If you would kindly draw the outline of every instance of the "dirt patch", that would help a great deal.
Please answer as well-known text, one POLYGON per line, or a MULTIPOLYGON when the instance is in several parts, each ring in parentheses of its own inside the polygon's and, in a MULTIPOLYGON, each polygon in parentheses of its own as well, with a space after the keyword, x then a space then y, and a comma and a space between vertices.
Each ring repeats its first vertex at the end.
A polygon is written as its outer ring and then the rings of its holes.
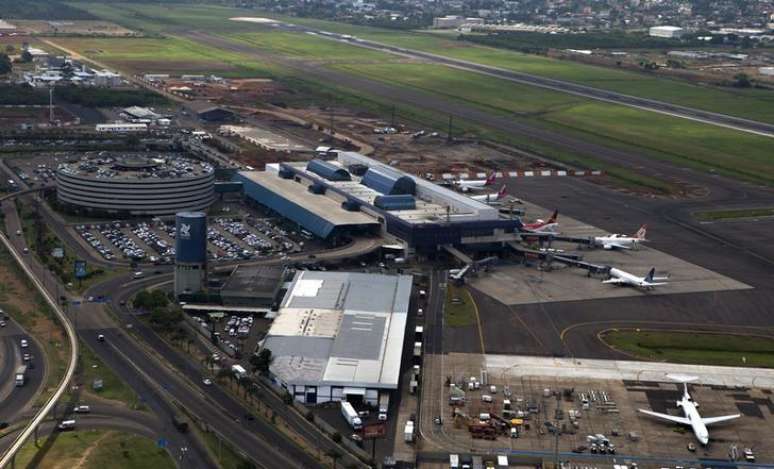
POLYGON ((18 28, 18 32, 26 32, 34 34, 72 34, 92 36, 107 36, 124 37, 137 36, 138 33, 117 24, 105 21, 83 20, 70 20, 54 21, 32 20, 12 20, 12 23, 18 28))

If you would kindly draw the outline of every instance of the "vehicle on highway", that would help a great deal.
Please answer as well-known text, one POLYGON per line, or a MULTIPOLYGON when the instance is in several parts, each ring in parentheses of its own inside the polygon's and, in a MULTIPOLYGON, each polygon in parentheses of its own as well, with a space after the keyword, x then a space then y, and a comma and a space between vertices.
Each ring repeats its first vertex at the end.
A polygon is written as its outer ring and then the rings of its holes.
POLYGON ((692 399, 688 391, 688 383, 699 379, 693 376, 673 375, 668 375, 668 377, 684 385, 684 391, 681 400, 676 402, 677 407, 681 408, 685 417, 674 416, 643 409, 638 409, 641 413, 682 425, 690 426, 696 438, 702 445, 706 446, 709 442, 709 435, 707 427, 709 425, 732 420, 741 417, 740 413, 716 417, 702 418, 698 411, 699 404, 692 399))
POLYGON ((185 417, 175 414, 177 415, 173 415, 172 420, 173 425, 178 431, 182 433, 186 433, 189 429, 189 425, 188 421, 185 417))
POLYGON ((62 431, 68 431, 73 430, 75 429, 76 421, 74 420, 64 420, 57 425, 57 430, 62 431))
POLYGON ((6 327, 7 324, 6 321, 2 320, 0 320, 0 327, 6 327))
POLYGON ((25 339, 21 339, 20 342, 20 347, 23 348, 27 348, 28 346, 28 341, 25 339))
POLYGON ((204 378, 202 381, 203 384, 207 386, 209 386, 213 384, 212 380, 209 378, 204 378))
POLYGON ((86 405, 79 405, 75 407, 74 407, 73 411, 76 413, 89 413, 90 411, 90 406, 86 405))
POLYGON ((102 334, 98 334, 97 339, 98 341, 103 342, 105 341, 105 336, 102 334))
POLYGON ((21 230, 16 230, 16 234, 17 236, 21 236, 22 232, 21 230))
POLYGON ((19 387, 23 386, 26 382, 26 378, 27 366, 23 365, 16 368, 15 375, 15 386, 19 387))
POLYGON ((668 280, 669 277, 655 277, 655 268, 652 268, 645 277, 640 277, 617 268, 611 268, 609 272, 609 278, 601 282, 604 284, 609 284, 625 286, 631 286, 647 290, 651 290, 658 286, 669 284, 663 280, 668 280))
POLYGON ((29 362, 31 359, 31 355, 28 353, 24 353, 22 357, 24 362, 29 362))
POLYGON ((133 276, 135 279, 142 278, 144 274, 143 273, 142 271, 136 271, 138 272, 134 272, 133 276))

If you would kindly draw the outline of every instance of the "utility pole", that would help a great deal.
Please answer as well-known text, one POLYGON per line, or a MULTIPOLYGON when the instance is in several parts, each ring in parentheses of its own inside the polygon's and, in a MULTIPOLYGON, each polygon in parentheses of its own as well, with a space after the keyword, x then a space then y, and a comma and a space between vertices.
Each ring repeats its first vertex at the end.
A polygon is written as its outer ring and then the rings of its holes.
POLYGON ((53 104, 53 85, 49 85, 49 123, 53 123, 54 119, 53 104))

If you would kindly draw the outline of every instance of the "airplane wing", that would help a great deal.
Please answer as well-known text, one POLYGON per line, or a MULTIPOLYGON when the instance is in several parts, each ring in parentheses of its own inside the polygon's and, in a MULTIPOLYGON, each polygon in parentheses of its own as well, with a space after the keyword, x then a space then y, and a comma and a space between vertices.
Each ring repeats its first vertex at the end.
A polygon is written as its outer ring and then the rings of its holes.
POLYGON ((620 249, 630 250, 632 246, 613 242, 603 243, 603 249, 607 250, 620 249))
POLYGON ((647 287, 651 287, 663 285, 667 285, 669 283, 667 282, 649 282, 645 284, 647 287))
POLYGON ((735 419, 740 417, 740 414, 735 414, 733 415, 721 416, 717 417, 703 418, 701 419, 703 423, 707 426, 718 423, 735 419))
POLYGON ((643 409, 638 409, 641 413, 680 424, 685 425, 690 425, 690 421, 688 418, 669 415, 643 409))

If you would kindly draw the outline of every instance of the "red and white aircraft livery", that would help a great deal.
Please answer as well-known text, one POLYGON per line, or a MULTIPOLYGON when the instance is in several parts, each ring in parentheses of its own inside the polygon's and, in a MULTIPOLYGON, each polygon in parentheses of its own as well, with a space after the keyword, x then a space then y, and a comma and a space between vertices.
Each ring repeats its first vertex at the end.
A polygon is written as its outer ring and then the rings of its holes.
POLYGON ((523 224, 523 228, 525 231, 537 233, 548 232, 555 232, 559 225, 557 221, 558 215, 558 209, 556 209, 548 220, 539 219, 532 223, 523 224))
POLYGON ((480 180, 456 180, 452 182, 453 186, 457 188, 462 192, 466 192, 484 190, 485 187, 490 186, 494 184, 496 180, 496 173, 492 172, 486 179, 480 180))

